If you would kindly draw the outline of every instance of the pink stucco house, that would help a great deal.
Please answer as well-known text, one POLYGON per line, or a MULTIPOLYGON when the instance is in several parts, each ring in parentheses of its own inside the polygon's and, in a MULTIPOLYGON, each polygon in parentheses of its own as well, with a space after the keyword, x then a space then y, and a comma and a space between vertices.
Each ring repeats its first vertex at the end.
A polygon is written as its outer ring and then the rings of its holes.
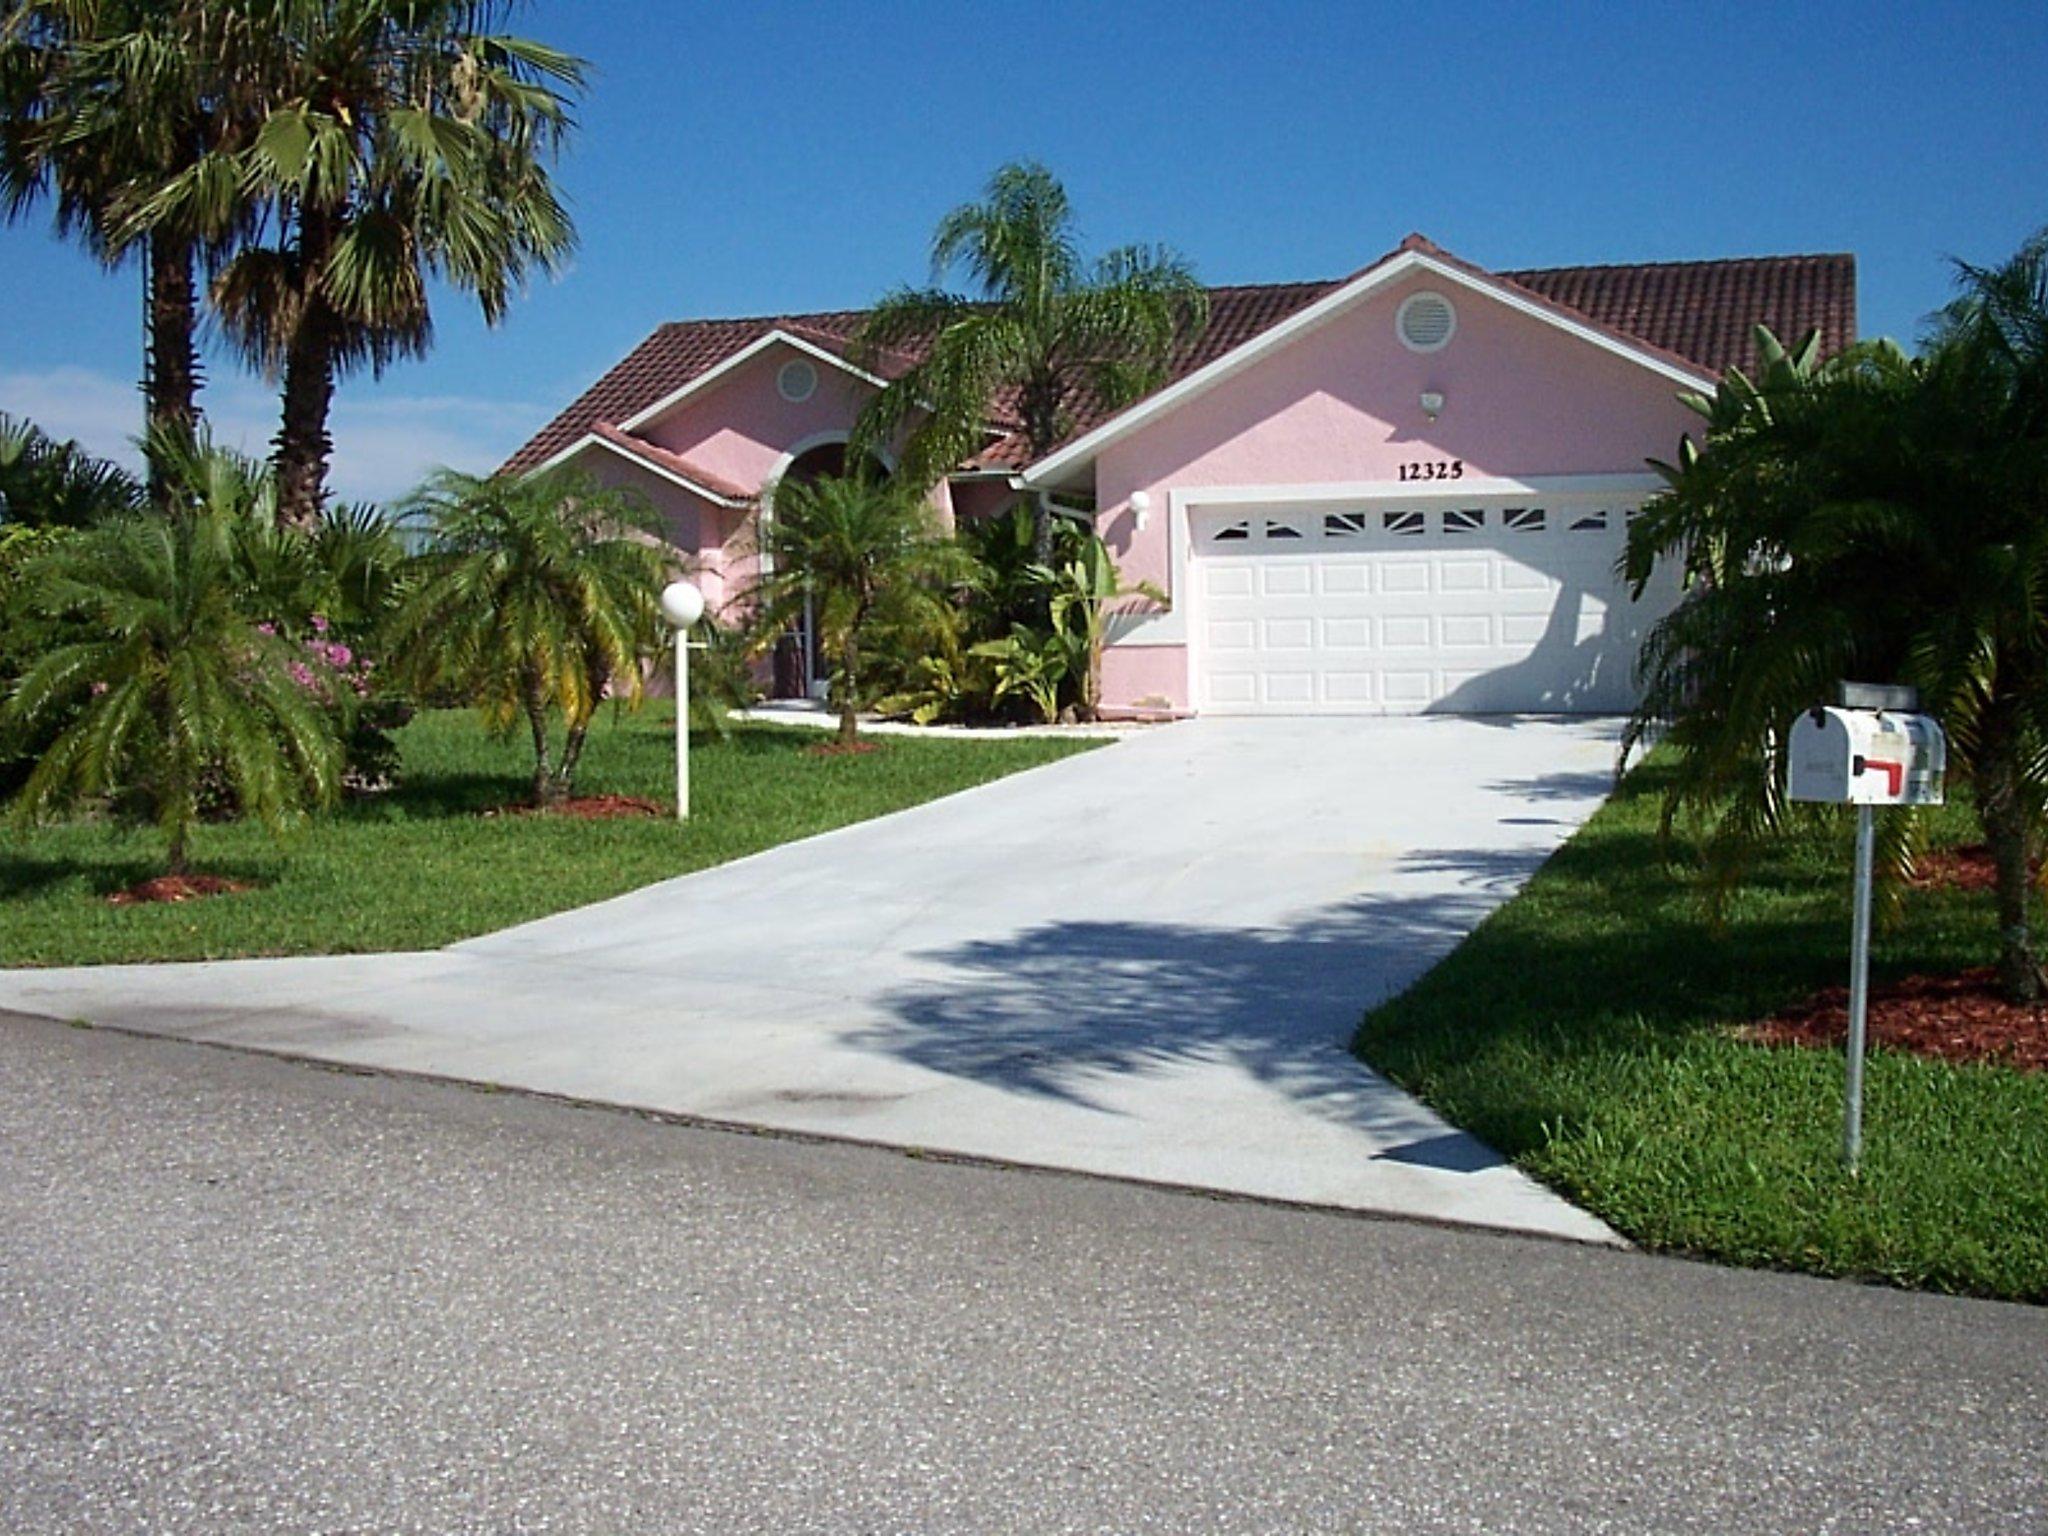
MULTIPOLYGON (((1644 461, 1669 457, 1697 421, 1677 400, 1749 358, 1756 323, 1790 339, 1815 328, 1830 353, 1856 337, 1854 260, 1828 255, 1490 272, 1415 237, 1342 281, 1215 288, 1210 326, 1156 393, 1116 413, 1081 411, 1072 437, 1051 454, 1027 463, 999 405, 991 403, 988 447, 934 493, 942 518, 977 517, 1033 492, 1089 507, 1128 576, 1150 580, 1170 601, 1121 616, 1104 662, 1104 700, 1112 713, 1605 712, 1629 707, 1639 636, 1675 594, 1668 580, 1633 602, 1614 575, 1629 517, 1658 483, 1644 461)), ((785 475, 836 469, 862 402, 886 380, 852 366, 845 354, 859 311, 665 324, 538 433, 506 466, 517 472, 568 462, 649 495, 681 547, 697 553, 714 607, 743 591, 764 490, 785 475)))

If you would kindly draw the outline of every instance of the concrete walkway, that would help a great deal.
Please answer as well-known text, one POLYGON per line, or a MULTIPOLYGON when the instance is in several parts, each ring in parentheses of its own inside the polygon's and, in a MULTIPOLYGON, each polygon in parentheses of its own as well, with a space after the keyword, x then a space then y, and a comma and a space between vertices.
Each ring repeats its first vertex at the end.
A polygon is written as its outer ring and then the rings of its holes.
POLYGON ((1344 1045, 1362 1010, 1412 982, 1508 895, 1596 807, 1610 782, 1615 726, 1591 721, 1429 718, 1406 720, 1202 720, 1167 728, 937 802, 433 953, 0 973, 0 1008, 345 1063, 465 1079, 671 1113, 1309 1203, 1610 1242, 1614 1234, 1353 1061, 1344 1045))

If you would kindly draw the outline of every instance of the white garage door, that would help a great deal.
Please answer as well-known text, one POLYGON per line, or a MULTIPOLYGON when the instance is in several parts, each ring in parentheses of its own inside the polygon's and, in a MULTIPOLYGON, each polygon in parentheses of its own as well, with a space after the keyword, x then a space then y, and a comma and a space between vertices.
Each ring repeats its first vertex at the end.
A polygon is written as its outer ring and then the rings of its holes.
POLYGON ((1193 514, 1196 708, 1211 713, 1613 712, 1634 703, 1633 664, 1642 633, 1671 600, 1661 588, 1634 604, 1614 574, 1634 502, 1613 498, 1379 502, 1339 507, 1198 510, 1193 514))

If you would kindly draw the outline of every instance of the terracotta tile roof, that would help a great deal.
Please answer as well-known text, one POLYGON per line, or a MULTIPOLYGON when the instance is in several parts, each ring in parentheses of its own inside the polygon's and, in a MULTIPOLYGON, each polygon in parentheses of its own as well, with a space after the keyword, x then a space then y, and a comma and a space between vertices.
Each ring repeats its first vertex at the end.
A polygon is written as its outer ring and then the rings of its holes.
POLYGON ((1730 366, 1756 367, 1753 327, 1764 323, 1789 344, 1810 329, 1818 329, 1824 355, 1838 354, 1857 339, 1854 257, 1845 253, 1523 270, 1499 274, 1559 304, 1600 321, 1611 329, 1649 342, 1718 375, 1730 366))
POLYGON ((591 423, 590 432, 643 463, 681 477, 711 493, 737 505, 750 502, 757 492, 706 470, 684 457, 626 432, 608 422, 591 423))
MULTIPOLYGON (((1838 352, 1856 339, 1854 258, 1844 253, 1486 272, 1411 234, 1396 250, 1421 250, 1478 275, 1503 279, 1557 309, 1710 375, 1755 362, 1751 331, 1761 321, 1788 340, 1818 328, 1824 353, 1838 352)), ((625 420, 779 327, 842 355, 865 311, 831 311, 795 315, 670 323, 659 328, 537 434, 504 467, 517 472, 543 462, 603 421, 625 420)), ((1176 379, 1202 367, 1350 280, 1212 287, 1210 323, 1199 340, 1174 361, 1170 375, 1176 379)), ((1000 439, 974 462, 980 466, 1022 467, 1026 457, 1015 435, 1000 439)), ((1068 403, 1076 436, 1112 414, 1098 402, 1079 397, 1068 403)), ((879 371, 895 377, 916 360, 907 353, 885 357, 879 371)), ((999 425, 1015 424, 1005 401, 990 403, 999 425)))

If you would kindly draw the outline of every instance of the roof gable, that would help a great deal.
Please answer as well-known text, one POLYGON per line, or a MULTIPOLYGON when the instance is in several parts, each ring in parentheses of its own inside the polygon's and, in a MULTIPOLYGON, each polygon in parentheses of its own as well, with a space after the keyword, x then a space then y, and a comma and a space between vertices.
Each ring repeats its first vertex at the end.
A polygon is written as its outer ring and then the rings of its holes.
MULTIPOLYGON (((1678 359, 1711 377, 1731 366, 1755 367, 1752 331, 1761 322, 1788 339, 1817 329, 1824 355, 1841 351, 1856 339, 1855 268, 1851 255, 1829 254, 1498 271, 1484 274, 1588 322, 1678 359)), ((537 433, 505 466, 515 472, 532 469, 586 436, 597 421, 626 423, 777 328, 823 348, 843 349, 867 312, 839 311, 665 323, 537 433)), ((1355 280, 1351 279, 1212 287, 1209 327, 1174 360, 1166 389, 1355 280)), ((1021 439, 1013 434, 974 461, 986 468, 1021 469, 1027 458, 1021 439)), ((1116 414, 1096 401, 1079 396, 1067 403, 1077 438, 1116 414)), ((892 376, 917 360, 909 355, 888 360, 881 371, 892 376)), ((1002 420, 1001 402, 992 402, 992 420, 1002 420)))
POLYGON ((1400 246, 1291 315, 1141 401, 1099 423, 1030 467, 1025 473, 1031 484, 1056 485, 1072 478, 1101 448, 1227 381, 1238 372, 1332 322, 1408 276, 1424 273, 1447 285, 1485 294, 1517 311, 1686 387, 1711 387, 1707 370, 1680 356, 1599 323, 1514 282, 1456 258, 1419 235, 1410 235, 1400 246))

